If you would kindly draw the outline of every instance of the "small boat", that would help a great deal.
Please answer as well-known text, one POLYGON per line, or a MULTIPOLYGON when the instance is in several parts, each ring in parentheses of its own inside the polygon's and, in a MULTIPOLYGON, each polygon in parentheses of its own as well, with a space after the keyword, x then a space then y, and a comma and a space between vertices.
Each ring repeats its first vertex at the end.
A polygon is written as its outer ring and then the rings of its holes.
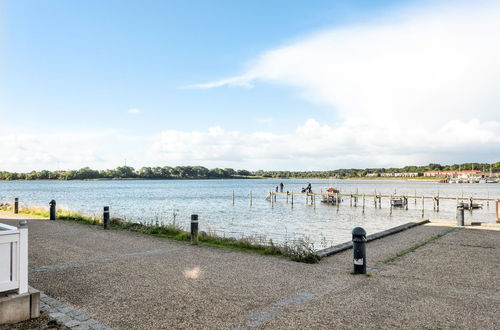
POLYGON ((499 182, 493 179, 488 179, 484 181, 486 182, 484 183, 497 183, 499 182))
POLYGON ((391 202, 392 207, 403 207, 404 205, 403 199, 401 198, 393 198, 392 197, 391 202))
POLYGON ((340 190, 332 187, 328 187, 330 188, 326 189, 326 194, 323 194, 321 202, 326 203, 332 204, 336 204, 341 202, 341 197, 338 197, 336 194, 340 193, 340 190))
MULTIPOLYGON (((479 209, 483 207, 483 204, 479 203, 472 203, 471 206, 472 204, 472 209, 479 209)), ((464 209, 468 210, 470 209, 469 204, 470 203, 464 202, 461 203, 464 208, 464 209)))

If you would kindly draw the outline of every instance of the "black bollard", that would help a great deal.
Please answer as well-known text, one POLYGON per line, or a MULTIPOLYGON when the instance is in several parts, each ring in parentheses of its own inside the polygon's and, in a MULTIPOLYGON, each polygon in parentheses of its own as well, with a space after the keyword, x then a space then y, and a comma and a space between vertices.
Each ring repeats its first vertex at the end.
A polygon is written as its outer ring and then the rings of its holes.
POLYGON ((51 200, 49 203, 50 209, 50 220, 56 220, 56 202, 55 200, 51 200))
POLYGON ((457 226, 464 226, 464 204, 462 203, 458 203, 457 206, 457 216, 456 214, 457 222, 457 226))
POLYGON ((366 274, 366 232, 363 228, 359 227, 355 227, 352 231, 353 253, 353 258, 354 274, 366 274))
POLYGON ((192 214, 191 217, 191 243, 193 244, 197 244, 198 242, 198 215, 194 214, 192 214))
POLYGON ((109 229, 110 215, 109 206, 104 206, 103 219, 103 225, 105 230, 107 230, 109 229))
POLYGON ((18 214, 19 206, 19 198, 15 198, 14 201, 14 214, 18 214))

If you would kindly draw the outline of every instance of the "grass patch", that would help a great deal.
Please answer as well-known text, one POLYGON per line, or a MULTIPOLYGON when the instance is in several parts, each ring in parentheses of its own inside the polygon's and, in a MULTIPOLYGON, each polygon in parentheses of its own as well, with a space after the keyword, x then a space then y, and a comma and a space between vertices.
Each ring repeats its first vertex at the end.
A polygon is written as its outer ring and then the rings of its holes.
POLYGON ((421 243, 419 243, 407 249, 403 250, 399 252, 395 255, 384 260, 383 263, 388 264, 386 263, 391 263, 400 258, 408 254, 413 252, 418 249, 450 233, 451 232, 455 231, 458 229, 452 228, 443 233, 436 235, 421 243))
MULTIPOLYGON (((317 263, 322 258, 315 253, 314 245, 304 238, 283 244, 275 244, 272 240, 266 241, 262 238, 255 237, 229 238, 218 236, 213 233, 200 232, 198 239, 198 244, 204 246, 228 249, 249 252, 265 255, 273 255, 286 257, 294 261, 308 263, 317 263)), ((152 221, 146 222, 134 223, 130 222, 125 219, 115 217, 110 219, 110 229, 119 230, 126 230, 162 238, 166 238, 182 242, 190 242, 191 238, 191 234, 174 222, 167 224, 152 221)), ((57 209, 57 220, 71 221, 88 225, 97 225, 102 226, 104 221, 99 217, 94 217, 63 209, 57 209)), ((49 213, 48 209, 41 207, 27 207, 19 206, 19 213, 42 218, 49 218, 49 213)), ((13 205, 8 204, 0 204, 0 210, 11 212, 13 211, 13 205)))

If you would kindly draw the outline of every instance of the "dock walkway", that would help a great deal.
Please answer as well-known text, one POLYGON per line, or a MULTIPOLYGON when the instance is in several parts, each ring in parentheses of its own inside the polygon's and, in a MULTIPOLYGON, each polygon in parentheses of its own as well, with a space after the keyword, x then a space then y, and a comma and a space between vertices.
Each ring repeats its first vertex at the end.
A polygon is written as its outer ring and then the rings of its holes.
MULTIPOLYGON (((367 249, 371 277, 350 274, 352 267, 352 249, 324 259, 314 265, 298 263, 275 257, 196 246, 126 231, 105 231, 97 227, 63 221, 29 220, 29 284, 43 292, 56 303, 95 320, 95 324, 115 329, 157 329, 162 328, 219 329, 268 328, 272 329, 339 328, 462 328, 500 329, 500 290, 500 231, 498 225, 452 230, 453 224, 433 222, 369 243, 367 249), (383 261, 425 241, 429 243, 389 263, 383 261)), ((0 212, 0 221, 14 225, 21 216, 0 212)))

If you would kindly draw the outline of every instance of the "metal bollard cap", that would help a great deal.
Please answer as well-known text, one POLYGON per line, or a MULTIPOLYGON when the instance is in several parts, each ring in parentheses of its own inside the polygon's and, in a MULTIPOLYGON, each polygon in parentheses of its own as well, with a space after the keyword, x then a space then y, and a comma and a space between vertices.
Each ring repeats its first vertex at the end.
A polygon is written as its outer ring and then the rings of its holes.
POLYGON ((51 200, 49 203, 49 205, 52 205, 50 206, 55 205, 56 205, 56 201, 55 200, 51 200))
POLYGON ((21 220, 20 222, 19 220, 18 227, 19 228, 23 228, 28 226, 28 221, 26 220, 21 220))
POLYGON ((366 237, 366 231, 361 227, 355 227, 354 229, 353 227, 352 234, 353 238, 355 236, 360 237, 358 236, 366 237))
POLYGON ((198 215, 196 214, 192 214, 191 217, 191 221, 198 221, 198 215))

